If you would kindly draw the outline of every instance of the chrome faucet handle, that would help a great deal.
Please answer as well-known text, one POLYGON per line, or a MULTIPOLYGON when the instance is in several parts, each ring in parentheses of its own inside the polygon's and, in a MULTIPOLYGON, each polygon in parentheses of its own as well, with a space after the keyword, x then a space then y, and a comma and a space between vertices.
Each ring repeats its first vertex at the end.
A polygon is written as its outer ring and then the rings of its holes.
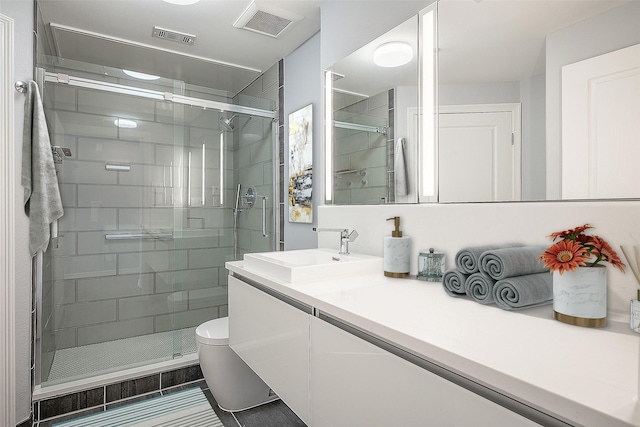
POLYGON ((344 229, 341 233, 341 247, 339 253, 345 255, 349 255, 349 250, 348 246, 349 242, 353 242, 359 235, 356 230, 351 230, 351 233, 349 229, 344 229))
POLYGON ((331 232, 340 232, 340 247, 339 254, 344 255, 349 255, 348 247, 348 243, 354 241, 358 237, 358 233, 354 230, 350 231, 350 230, 346 228, 342 229, 336 228, 318 228, 314 227, 313 231, 317 233, 330 231, 331 232))

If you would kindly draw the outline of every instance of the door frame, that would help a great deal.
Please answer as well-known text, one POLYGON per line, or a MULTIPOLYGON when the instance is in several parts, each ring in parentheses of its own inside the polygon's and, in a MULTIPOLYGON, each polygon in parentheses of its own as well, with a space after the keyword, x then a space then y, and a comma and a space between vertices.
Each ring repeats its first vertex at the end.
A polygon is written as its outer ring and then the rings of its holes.
POLYGON ((439 114, 489 113, 507 112, 511 114, 512 122, 512 147, 511 160, 513 168, 512 189, 512 196, 511 201, 520 201, 522 198, 522 119, 521 112, 522 108, 520 103, 498 103, 494 104, 477 104, 455 105, 443 105, 439 106, 439 114))
POLYGON ((0 188, 0 226, 2 230, 0 244, 0 308, 2 314, 0 318, 0 424, 8 426, 16 425, 15 354, 15 234, 15 162, 14 149, 15 143, 14 112, 16 100, 16 93, 13 89, 14 85, 14 20, 0 13, 0 46, 3 53, 0 57, 0 95, 0 150, 0 188))

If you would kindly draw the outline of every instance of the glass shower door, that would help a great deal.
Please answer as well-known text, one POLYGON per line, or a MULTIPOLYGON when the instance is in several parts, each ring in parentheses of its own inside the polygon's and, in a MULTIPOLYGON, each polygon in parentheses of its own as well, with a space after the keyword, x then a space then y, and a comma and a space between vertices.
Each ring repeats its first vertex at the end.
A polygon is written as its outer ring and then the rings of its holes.
POLYGON ((175 282, 174 272, 187 269, 186 253, 174 236, 182 226, 182 208, 172 202, 183 193, 180 172, 183 159, 177 155, 185 150, 182 111, 168 101, 137 96, 131 88, 182 94, 184 83, 164 79, 142 85, 128 78, 119 70, 66 61, 63 68, 52 60, 46 67, 43 100, 52 143, 65 153, 56 166, 65 213, 59 222, 59 237, 44 255, 44 263, 38 336, 41 348, 40 379, 44 386, 169 359, 183 352, 182 336, 174 333, 175 323, 174 312, 187 304, 175 282), (69 82, 60 79, 59 75, 72 77, 69 82))
POLYGON ((247 113, 233 113, 193 105, 212 98, 211 90, 190 87, 187 102, 174 102, 186 90, 182 83, 164 79, 143 83, 124 76, 123 70, 53 59, 40 61, 46 69, 43 96, 52 143, 68 154, 57 167, 65 214, 59 224, 59 239, 45 254, 42 287, 38 292, 39 306, 36 361, 40 374, 36 384, 51 385, 175 358, 196 351, 194 328, 203 322, 227 315, 227 273, 224 262, 240 258, 245 252, 274 251, 276 238, 274 216, 274 129, 271 103, 265 111, 231 105, 231 99, 215 95, 215 100, 247 113))

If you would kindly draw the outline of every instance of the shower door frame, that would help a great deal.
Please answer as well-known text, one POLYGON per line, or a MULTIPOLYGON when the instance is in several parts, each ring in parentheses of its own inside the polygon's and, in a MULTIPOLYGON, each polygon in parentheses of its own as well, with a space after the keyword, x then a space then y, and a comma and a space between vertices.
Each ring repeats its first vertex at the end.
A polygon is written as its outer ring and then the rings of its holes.
MULTIPOLYGON (((278 190, 281 183, 279 177, 277 165, 280 162, 278 144, 279 139, 278 110, 267 110, 216 101, 197 98, 165 92, 146 89, 126 85, 93 80, 61 73, 48 72, 38 67, 36 71, 36 80, 42 88, 46 82, 62 84, 71 86, 145 98, 197 107, 270 119, 272 123, 271 130, 272 160, 274 164, 273 173, 273 182, 271 195, 273 202, 273 217, 271 221, 271 246, 274 251, 279 250, 281 231, 278 225, 281 207, 278 190)), ((35 307, 33 331, 33 352, 34 368, 33 387, 41 387, 42 383, 41 361, 42 289, 43 274, 42 276, 43 253, 39 251, 33 261, 33 302, 35 307)))
POLYGON ((44 83, 49 82, 65 84, 72 86, 142 97, 150 99, 168 101, 179 104, 214 109, 224 112, 238 113, 277 120, 277 111, 273 111, 210 100, 208 100, 180 95, 176 95, 170 92, 164 92, 145 89, 125 85, 106 82, 99 82, 89 79, 71 76, 66 74, 60 73, 44 72, 44 83))

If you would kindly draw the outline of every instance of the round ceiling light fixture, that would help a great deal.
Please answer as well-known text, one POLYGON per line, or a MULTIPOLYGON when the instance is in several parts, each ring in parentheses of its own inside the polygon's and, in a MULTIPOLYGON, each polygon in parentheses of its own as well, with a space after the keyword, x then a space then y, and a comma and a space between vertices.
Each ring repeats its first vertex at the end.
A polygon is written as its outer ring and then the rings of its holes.
POLYGON ((156 80, 160 79, 160 76, 153 75, 139 72, 125 69, 122 69, 123 73, 129 76, 137 79, 146 80, 156 80))
POLYGON ((117 118, 114 122, 116 126, 120 128, 131 129, 137 128, 137 124, 135 121, 127 119, 117 118))
POLYGON ((413 58, 413 50, 410 45, 404 42, 389 42, 379 46, 375 49, 373 59, 375 64, 381 67, 398 67, 409 63, 413 58))
POLYGON ((200 1, 198 0, 162 0, 168 3, 179 5, 185 5, 183 6, 190 5, 194 4, 200 1))

